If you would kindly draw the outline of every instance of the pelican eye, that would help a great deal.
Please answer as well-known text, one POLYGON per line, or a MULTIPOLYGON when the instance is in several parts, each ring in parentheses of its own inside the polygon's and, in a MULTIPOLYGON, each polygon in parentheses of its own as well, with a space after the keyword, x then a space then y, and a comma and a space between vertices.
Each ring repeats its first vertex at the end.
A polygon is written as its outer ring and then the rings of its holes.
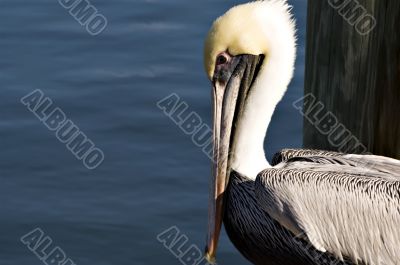
POLYGON ((226 55, 222 54, 218 56, 216 62, 216 64, 217 66, 225 64, 229 61, 229 59, 226 55))

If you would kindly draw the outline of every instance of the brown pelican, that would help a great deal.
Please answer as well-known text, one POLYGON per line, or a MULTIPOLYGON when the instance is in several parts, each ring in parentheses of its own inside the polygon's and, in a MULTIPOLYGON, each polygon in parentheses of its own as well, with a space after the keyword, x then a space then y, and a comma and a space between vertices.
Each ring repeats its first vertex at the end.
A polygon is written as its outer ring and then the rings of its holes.
POLYGON ((214 261, 221 227, 223 222, 228 235, 235 246, 248 260, 255 264, 283 265, 320 264, 400 264, 400 208, 400 161, 384 157, 369 155, 348 155, 339 153, 310 150, 284 150, 275 155, 271 166, 266 160, 263 145, 268 126, 275 108, 283 96, 292 77, 296 51, 295 27, 288 4, 283 0, 257 1, 234 7, 214 22, 205 42, 204 58, 206 71, 213 85, 214 139, 214 153, 213 174, 210 191, 208 232, 206 256, 210 263, 214 261))

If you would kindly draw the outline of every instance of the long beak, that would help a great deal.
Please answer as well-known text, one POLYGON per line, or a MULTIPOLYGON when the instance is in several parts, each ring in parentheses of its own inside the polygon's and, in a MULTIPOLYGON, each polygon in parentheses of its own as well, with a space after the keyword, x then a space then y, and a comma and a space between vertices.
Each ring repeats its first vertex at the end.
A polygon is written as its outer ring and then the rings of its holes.
POLYGON ((213 124, 213 157, 214 157, 210 187, 208 226, 208 231, 206 251, 206 259, 211 264, 215 264, 215 256, 216 252, 223 219, 224 205, 224 194, 229 180, 230 170, 230 151, 232 147, 234 134, 235 124, 237 120, 241 115, 248 94, 254 78, 261 66, 263 56, 245 55, 235 56, 228 69, 222 69, 220 74, 214 77, 213 86, 213 111, 214 115, 213 124))

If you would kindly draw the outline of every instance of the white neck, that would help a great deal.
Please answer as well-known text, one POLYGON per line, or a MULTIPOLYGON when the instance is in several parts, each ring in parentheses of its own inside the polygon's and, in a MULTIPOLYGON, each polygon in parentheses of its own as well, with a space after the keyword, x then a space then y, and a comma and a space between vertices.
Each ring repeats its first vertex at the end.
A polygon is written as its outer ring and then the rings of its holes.
POLYGON ((264 63, 252 88, 248 97, 243 114, 237 125, 238 125, 234 141, 231 166, 233 170, 250 178, 255 179, 258 173, 270 166, 265 157, 264 144, 265 136, 273 114, 277 105, 282 98, 292 77, 293 73, 296 50, 296 43, 294 25, 287 10, 277 7, 278 11, 273 8, 268 9, 268 15, 264 12, 260 16, 260 21, 265 27, 265 32, 260 32, 260 34, 264 34, 268 49, 264 63))

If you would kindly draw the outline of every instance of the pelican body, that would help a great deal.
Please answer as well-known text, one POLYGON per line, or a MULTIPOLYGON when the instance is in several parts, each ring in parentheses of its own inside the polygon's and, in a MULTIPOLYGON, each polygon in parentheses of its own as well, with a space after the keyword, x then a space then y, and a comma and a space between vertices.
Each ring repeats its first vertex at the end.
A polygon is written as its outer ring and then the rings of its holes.
POLYGON ((223 223, 230 239, 243 256, 255 264, 282 265, 333 264, 400 265, 400 252, 397 248, 400 243, 400 161, 385 157, 369 155, 354 155, 314 150, 283 150, 275 155, 271 166, 265 158, 264 141, 267 130, 276 106, 282 98, 292 78, 296 53, 295 24, 290 13, 290 8, 285 0, 253 1, 234 7, 214 22, 206 39, 204 53, 205 70, 212 84, 213 106, 213 172, 210 185, 208 228, 206 256, 210 263, 214 262, 220 233, 223 223))

